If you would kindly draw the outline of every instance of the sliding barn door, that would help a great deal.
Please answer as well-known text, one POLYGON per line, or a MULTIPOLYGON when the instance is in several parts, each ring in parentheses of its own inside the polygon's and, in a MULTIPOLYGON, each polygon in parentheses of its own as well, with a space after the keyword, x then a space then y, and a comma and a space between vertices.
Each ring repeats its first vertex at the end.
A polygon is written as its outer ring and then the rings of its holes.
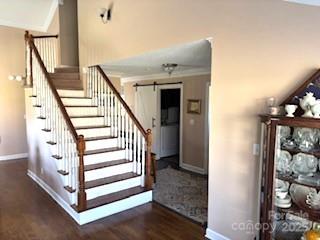
POLYGON ((157 86, 146 86, 142 87, 138 87, 135 93, 135 113, 138 119, 142 125, 145 129, 151 129, 152 131, 152 138, 153 142, 152 147, 152 152, 157 154, 158 157, 159 155, 159 144, 157 140, 157 126, 156 128, 157 121, 156 116, 157 118, 157 86))

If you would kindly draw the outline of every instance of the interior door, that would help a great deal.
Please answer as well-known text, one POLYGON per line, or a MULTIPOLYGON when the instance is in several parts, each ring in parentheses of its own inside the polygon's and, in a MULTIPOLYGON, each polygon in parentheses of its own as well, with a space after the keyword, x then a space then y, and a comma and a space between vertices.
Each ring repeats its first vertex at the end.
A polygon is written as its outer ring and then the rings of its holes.
POLYGON ((146 131, 146 129, 151 129, 152 131, 152 142, 153 140, 152 148, 152 152, 158 155, 159 157, 159 144, 157 140, 157 126, 156 128, 157 121, 156 116, 157 118, 157 86, 145 86, 141 87, 138 87, 135 93, 135 112, 136 116, 146 131))

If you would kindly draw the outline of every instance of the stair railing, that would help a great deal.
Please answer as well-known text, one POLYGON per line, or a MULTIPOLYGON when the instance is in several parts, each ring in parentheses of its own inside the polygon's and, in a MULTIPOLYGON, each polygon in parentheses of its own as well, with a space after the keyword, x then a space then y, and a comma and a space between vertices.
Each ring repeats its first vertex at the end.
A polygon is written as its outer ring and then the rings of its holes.
POLYGON ((91 66, 87 73, 87 83, 86 88, 87 96, 91 97, 94 104, 98 106, 99 113, 104 116, 105 125, 109 126, 111 136, 116 137, 118 147, 125 150, 125 158, 133 162, 133 172, 142 176, 141 186, 151 189, 153 182, 153 178, 151 174, 151 162, 152 160, 151 155, 152 135, 150 129, 145 130, 137 119, 105 73, 100 66, 91 66))
POLYGON ((32 91, 32 95, 35 99, 35 106, 40 108, 40 118, 44 120, 44 127, 43 131, 50 132, 50 139, 49 144, 55 145, 57 154, 52 156, 58 160, 58 172, 65 176, 65 189, 71 193, 71 203, 77 206, 77 211, 82 211, 86 209, 86 199, 84 173, 84 163, 83 159, 85 148, 84 135, 78 135, 71 121, 48 72, 47 68, 53 71, 56 63, 52 57, 51 45, 46 40, 44 44, 39 44, 42 54, 40 53, 38 48, 35 43, 35 39, 45 39, 47 36, 34 37, 26 31, 25 39, 27 46, 27 70, 30 74, 31 80, 32 91), (42 57, 47 58, 46 62, 42 61, 42 57))
MULTIPOLYGON (((53 73, 54 72, 54 68, 57 67, 58 63, 58 35, 45 35, 43 36, 33 36, 32 35, 34 44, 37 48, 40 56, 46 68, 49 73, 53 73)), ((28 45, 27 40, 30 35, 28 31, 27 30, 25 34, 26 48, 26 58, 27 66, 33 66, 32 65, 32 52, 31 48, 27 47, 28 45)), ((30 68, 26 68, 26 80, 25 85, 33 86, 32 85, 32 74, 31 67, 30 68)))

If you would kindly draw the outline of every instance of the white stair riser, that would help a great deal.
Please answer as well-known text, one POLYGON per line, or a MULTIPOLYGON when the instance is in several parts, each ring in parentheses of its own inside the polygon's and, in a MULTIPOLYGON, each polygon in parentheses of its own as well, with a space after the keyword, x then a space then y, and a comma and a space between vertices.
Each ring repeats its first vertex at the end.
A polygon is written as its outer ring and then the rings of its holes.
POLYGON ((122 164, 117 165, 103 168, 89 171, 85 171, 85 181, 90 181, 95 180, 101 178, 110 177, 115 175, 122 174, 130 172, 132 172, 133 167, 133 163, 131 161, 130 163, 122 164))
POLYGON ((86 105, 84 106, 89 106, 93 105, 91 99, 83 98, 62 98, 62 101, 64 105, 71 106, 79 106, 79 105, 81 106, 86 105))
POLYGON ((95 137, 106 136, 110 136, 111 132, 109 127, 105 127, 107 128, 101 128, 85 129, 80 129, 76 130, 78 134, 79 135, 83 135, 85 137, 95 137))
POLYGON ((104 125, 104 118, 102 117, 94 117, 90 118, 71 118, 71 120, 74 126, 77 127, 85 126, 89 126, 104 125))
POLYGON ((130 188, 138 186, 140 186, 141 182, 140 177, 134 177, 136 178, 132 178, 121 181, 115 182, 110 184, 104 185, 86 190, 87 198, 88 200, 101 196, 112 193, 116 192, 130 188))
POLYGON ((67 112, 69 115, 70 116, 91 116, 98 115, 98 108, 96 107, 66 107, 67 112))
POLYGON ((58 93, 60 97, 84 97, 85 95, 83 90, 58 90, 58 93))
POLYGON ((86 141, 86 150, 95 150, 103 148, 108 148, 117 147, 118 142, 117 138, 113 138, 111 139, 107 139, 91 141, 86 141))
POLYGON ((137 194, 128 198, 123 199, 106 205, 89 210, 83 212, 79 214, 79 219, 78 223, 81 225, 85 224, 104 217, 135 207, 152 201, 152 191, 148 191, 143 193, 137 194))
POLYGON ((99 163, 103 162, 108 161, 116 160, 125 159, 125 151, 123 150, 119 150, 121 151, 115 151, 103 153, 97 154, 88 155, 84 156, 84 164, 87 165, 99 163))

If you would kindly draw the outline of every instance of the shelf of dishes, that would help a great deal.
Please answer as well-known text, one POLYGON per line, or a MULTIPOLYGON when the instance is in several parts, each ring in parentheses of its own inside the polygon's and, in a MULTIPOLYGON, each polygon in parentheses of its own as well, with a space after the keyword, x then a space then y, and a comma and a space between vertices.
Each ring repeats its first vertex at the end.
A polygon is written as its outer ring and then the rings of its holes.
POLYGON ((320 174, 315 175, 313 176, 309 176, 299 175, 299 176, 283 174, 277 171, 276 178, 290 183, 291 184, 293 183, 305 186, 314 188, 319 191, 320 191, 320 174))
POLYGON ((320 193, 318 193, 317 188, 312 187, 303 185, 302 184, 292 183, 293 182, 291 177, 284 177, 282 174, 277 176, 283 179, 275 178, 275 189, 274 204, 277 210, 284 212, 289 212, 293 214, 298 215, 310 220, 320 222, 320 193))
POLYGON ((320 218, 319 214, 317 217, 312 211, 308 210, 303 210, 295 204, 293 203, 290 208, 284 208, 276 207, 276 211, 280 213, 287 214, 289 213, 290 214, 306 219, 312 222, 320 222, 320 218))

